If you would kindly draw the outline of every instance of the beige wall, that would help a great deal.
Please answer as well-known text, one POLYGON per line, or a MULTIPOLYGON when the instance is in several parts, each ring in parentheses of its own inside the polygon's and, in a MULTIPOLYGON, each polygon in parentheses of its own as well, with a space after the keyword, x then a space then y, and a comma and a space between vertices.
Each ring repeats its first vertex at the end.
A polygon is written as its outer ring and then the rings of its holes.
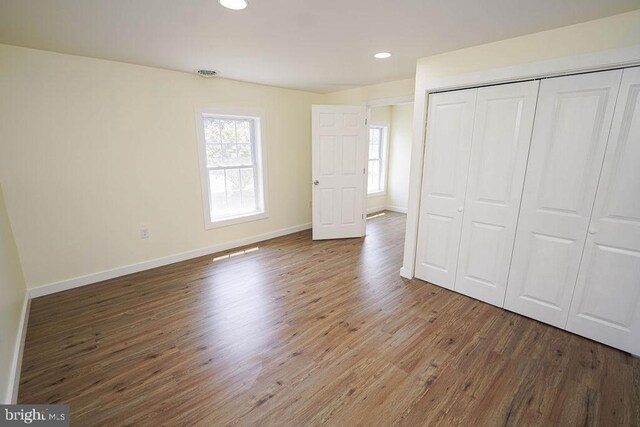
POLYGON ((2 189, 0 185, 0 403, 9 403, 11 392, 13 388, 12 371, 14 364, 14 359, 23 304, 25 299, 26 290, 18 254, 6 209, 2 189))
POLYGON ((371 108, 371 124, 380 124, 388 127, 388 141, 386 183, 386 190, 384 195, 369 197, 367 205, 368 212, 374 212, 389 208, 401 211, 407 211, 409 172, 412 137, 411 139, 413 103, 412 104, 394 105, 371 108))
POLYGON ((636 45, 640 43, 640 9, 635 11, 574 25, 476 46, 419 59, 417 65, 416 86, 421 86, 425 80, 469 73, 488 69, 504 67, 563 57, 636 45))
POLYGON ((311 104, 362 104, 371 100, 411 95, 415 85, 411 79, 360 88, 324 95, 219 79, 203 79, 195 75, 109 61, 0 45, 0 91, 7 102, 0 103, 0 179, 4 183, 8 214, 11 219, 26 282, 29 288, 65 281, 310 223, 311 104), (263 110, 269 204, 269 219, 209 230, 204 227, 195 120, 195 106, 230 105, 263 110), (149 228, 150 239, 140 239, 140 228, 149 228))
POLYGON ((324 103, 323 95, 219 79, 204 79, 195 75, 121 63, 0 45, 0 91, 4 100, 0 105, 0 180, 4 185, 7 206, 28 287, 34 287, 296 226, 310 222, 311 105, 324 103), (207 231, 204 226, 195 119, 195 105, 228 105, 263 109, 264 113, 264 140, 268 162, 269 218, 207 231), (142 226, 150 229, 150 239, 139 239, 142 226))
POLYGON ((394 105, 391 109, 391 127, 389 157, 389 170, 387 183, 388 187, 386 202, 386 206, 392 209, 406 212, 408 200, 409 174, 411 159, 412 127, 413 109, 413 104, 405 104, 401 105, 394 105))
POLYGON ((559 58, 640 45, 640 9, 632 12, 616 15, 601 19, 501 41, 449 52, 419 59, 417 63, 413 123, 412 162, 410 178, 409 207, 402 274, 406 277, 412 275, 418 222, 417 215, 419 204, 422 169, 423 144, 425 136, 426 118, 426 104, 425 89, 434 81, 498 68, 511 67, 559 58))

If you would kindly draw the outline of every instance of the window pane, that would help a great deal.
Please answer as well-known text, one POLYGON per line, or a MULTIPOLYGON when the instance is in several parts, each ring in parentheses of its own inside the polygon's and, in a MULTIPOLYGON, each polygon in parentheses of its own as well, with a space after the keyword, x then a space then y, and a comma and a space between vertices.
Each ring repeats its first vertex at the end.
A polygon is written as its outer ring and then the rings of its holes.
POLYGON ((210 117, 204 117, 203 119, 205 135, 205 142, 208 144, 216 144, 221 142, 220 127, 220 121, 214 118, 210 117))
POLYGON ((225 171, 226 173, 227 196, 227 200, 229 213, 234 213, 242 211, 241 184, 240 179, 240 169, 230 169, 225 171))
POLYGON ((380 160, 370 160, 368 164, 369 169, 368 172, 368 193, 374 192, 381 191, 380 184, 380 160))
POLYGON ((235 132, 235 120, 220 120, 222 125, 222 143, 228 143, 230 144, 235 143, 236 139, 235 132))
POLYGON ((236 135, 238 143, 250 143, 250 121, 246 120, 241 121, 236 121, 236 135))
POLYGON ((371 128, 370 131, 369 154, 369 159, 380 159, 381 132, 381 128, 371 128))
POLYGON ((380 140, 380 129, 378 128, 370 128, 370 142, 372 143, 379 144, 380 140))
POLYGON ((237 144, 238 150, 238 156, 237 160, 238 164, 245 165, 251 165, 252 161, 251 144, 247 143, 241 143, 237 144))
POLYGON ((222 144, 210 144, 206 143, 207 163, 207 167, 213 167, 221 165, 222 151, 222 144))
POLYGON ((225 182, 224 171, 216 170, 209 170, 210 192, 210 201, 211 217, 217 217, 225 215, 228 211, 225 188, 225 182))
POLYGON ((207 167, 213 167, 246 166, 254 164, 254 159, 252 135, 253 122, 249 119, 230 119, 210 117, 204 117, 203 119, 205 134, 205 138, 207 161, 207 167))
POLYGON ((242 207, 244 211, 256 211, 255 189, 254 176, 254 172, 253 168, 246 168, 241 170, 242 192, 242 207))
POLYGON ((227 217, 233 217, 234 214, 244 214, 254 212, 257 210, 255 194, 254 168, 240 168, 238 169, 216 170, 209 170, 211 212, 212 220, 227 217))
POLYGON ((234 166, 238 164, 236 144, 221 144, 221 156, 219 166, 234 166))
POLYGON ((379 144, 370 144, 369 150, 369 159, 379 159, 379 144))

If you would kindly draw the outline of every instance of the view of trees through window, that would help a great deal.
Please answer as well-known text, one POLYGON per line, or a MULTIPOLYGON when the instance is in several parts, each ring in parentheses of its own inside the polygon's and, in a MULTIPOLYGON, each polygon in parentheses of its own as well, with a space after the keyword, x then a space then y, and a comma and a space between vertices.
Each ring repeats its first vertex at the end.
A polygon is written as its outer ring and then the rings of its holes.
POLYGON ((209 177, 210 209, 212 222, 216 220, 252 213, 260 210, 257 191, 257 170, 255 146, 255 120, 250 118, 216 117, 204 116, 203 120, 206 151, 207 166, 209 177))

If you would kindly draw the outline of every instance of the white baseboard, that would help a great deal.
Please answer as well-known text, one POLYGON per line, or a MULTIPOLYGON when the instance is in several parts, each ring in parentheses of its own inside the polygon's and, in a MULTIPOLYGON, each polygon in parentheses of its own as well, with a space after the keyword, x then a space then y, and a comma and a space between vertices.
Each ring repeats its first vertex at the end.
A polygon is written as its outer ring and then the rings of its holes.
POLYGON ((400 276, 408 279, 412 279, 413 277, 413 276, 409 270, 404 267, 403 266, 400 270, 400 276))
POLYGON ((220 252, 290 234, 309 229, 311 228, 311 224, 307 223, 243 239, 168 256, 154 259, 92 274, 61 281, 32 288, 29 289, 29 297, 34 298, 83 286, 162 266, 220 252))
POLYGON ((395 212, 407 214, 407 208, 400 207, 394 206, 388 206, 384 209, 395 212))
POLYGON ((24 347, 25 343, 26 335, 29 313, 29 309, 31 300, 28 293, 26 293, 24 299, 21 314, 20 322, 18 326, 18 331, 16 339, 10 374, 7 389, 7 403, 14 404, 17 402, 18 392, 24 347))
POLYGON ((379 212, 386 210, 406 214, 407 212, 407 208, 398 207, 394 206, 381 206, 383 207, 378 207, 368 208, 367 210, 367 214, 369 214, 379 212))
POLYGON ((367 214, 370 214, 380 212, 386 209, 385 207, 374 207, 372 208, 367 208, 367 214))

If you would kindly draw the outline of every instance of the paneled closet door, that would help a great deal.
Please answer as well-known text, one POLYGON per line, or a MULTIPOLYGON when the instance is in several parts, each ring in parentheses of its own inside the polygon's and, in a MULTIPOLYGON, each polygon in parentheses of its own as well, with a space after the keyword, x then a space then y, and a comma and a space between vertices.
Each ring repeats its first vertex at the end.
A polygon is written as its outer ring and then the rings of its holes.
POLYGON ((454 285, 465 194, 467 179, 473 122, 477 89, 472 89, 429 95, 426 144, 420 217, 419 225, 415 276, 421 279, 451 289, 454 285))
POLYGON ((622 82, 593 212, 567 326, 569 330, 640 356, 640 128, 640 68, 624 69, 622 82))
POLYGON ((456 291, 497 306, 503 306, 527 161, 537 97, 539 81, 532 81, 482 88, 478 90, 474 124, 470 164, 455 287, 456 291))
POLYGON ((583 250, 619 86, 622 70, 611 71, 548 79, 541 82, 533 134, 505 302, 505 308, 559 327, 565 327, 583 250))

